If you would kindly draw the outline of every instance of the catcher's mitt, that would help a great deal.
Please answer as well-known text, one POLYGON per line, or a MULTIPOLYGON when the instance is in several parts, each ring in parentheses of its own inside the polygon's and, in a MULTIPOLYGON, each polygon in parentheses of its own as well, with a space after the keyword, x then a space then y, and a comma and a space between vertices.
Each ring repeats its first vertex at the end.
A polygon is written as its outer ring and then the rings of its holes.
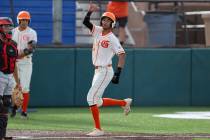
POLYGON ((23 96, 22 91, 18 88, 14 88, 12 95, 12 99, 13 105, 17 106, 18 108, 22 106, 23 102, 23 96))

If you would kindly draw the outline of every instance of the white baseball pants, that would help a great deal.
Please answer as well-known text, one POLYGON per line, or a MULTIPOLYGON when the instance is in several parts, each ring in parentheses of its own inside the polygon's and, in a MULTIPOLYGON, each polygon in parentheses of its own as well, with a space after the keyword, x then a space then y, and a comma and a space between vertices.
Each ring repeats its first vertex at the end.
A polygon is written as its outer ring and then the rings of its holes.
POLYGON ((92 81, 92 85, 87 95, 87 101, 89 105, 89 106, 96 105, 100 107, 103 103, 102 97, 105 89, 108 85, 113 77, 114 71, 113 73, 113 68, 111 67, 98 67, 95 71, 94 76, 92 81))
POLYGON ((15 86, 15 84, 13 74, 4 74, 4 73, 0 71, 0 94, 1 96, 6 95, 11 95, 13 90, 15 86))
POLYGON ((25 64, 17 63, 18 75, 19 75, 20 83, 20 84, 22 88, 23 93, 26 93, 30 91, 30 86, 32 71, 32 64, 25 64))

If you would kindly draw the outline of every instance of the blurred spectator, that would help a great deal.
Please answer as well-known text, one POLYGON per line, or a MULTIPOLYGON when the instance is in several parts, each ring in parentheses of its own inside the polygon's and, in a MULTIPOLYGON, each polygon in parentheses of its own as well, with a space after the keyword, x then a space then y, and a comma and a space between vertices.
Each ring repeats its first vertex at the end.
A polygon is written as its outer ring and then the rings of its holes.
POLYGON ((107 10, 108 12, 112 12, 116 17, 117 26, 119 29, 118 37, 120 41, 120 44, 123 45, 125 43, 126 39, 126 35, 125 28, 127 24, 128 20, 128 2, 120 2, 110 1, 107 5, 107 10))

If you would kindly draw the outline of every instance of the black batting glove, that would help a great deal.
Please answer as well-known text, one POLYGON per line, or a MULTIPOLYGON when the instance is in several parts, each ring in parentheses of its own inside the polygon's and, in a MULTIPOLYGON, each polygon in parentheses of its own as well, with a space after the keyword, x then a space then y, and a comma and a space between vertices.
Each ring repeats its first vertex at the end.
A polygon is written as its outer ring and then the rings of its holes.
POLYGON ((116 70, 112 79, 112 83, 114 84, 118 84, 119 82, 119 80, 122 68, 118 67, 116 70))
POLYGON ((25 55, 28 55, 33 53, 35 51, 33 49, 25 48, 23 51, 25 55))
POLYGON ((30 45, 34 50, 36 48, 37 44, 38 43, 34 40, 30 40, 28 43, 28 45, 30 45))
POLYGON ((29 45, 27 49, 26 47, 23 51, 25 55, 29 55, 33 53, 34 52, 37 45, 37 42, 34 40, 32 40, 28 42, 28 46, 29 45))

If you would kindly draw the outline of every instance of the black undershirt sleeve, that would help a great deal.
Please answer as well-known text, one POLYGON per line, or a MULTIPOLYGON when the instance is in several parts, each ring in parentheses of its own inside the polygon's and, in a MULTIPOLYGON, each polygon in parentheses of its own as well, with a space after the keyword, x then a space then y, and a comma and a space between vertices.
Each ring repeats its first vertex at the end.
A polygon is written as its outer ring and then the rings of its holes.
POLYGON ((89 28, 90 31, 92 31, 93 27, 93 25, 90 21, 90 17, 92 13, 92 12, 89 11, 86 15, 83 21, 83 24, 88 28, 89 28))

